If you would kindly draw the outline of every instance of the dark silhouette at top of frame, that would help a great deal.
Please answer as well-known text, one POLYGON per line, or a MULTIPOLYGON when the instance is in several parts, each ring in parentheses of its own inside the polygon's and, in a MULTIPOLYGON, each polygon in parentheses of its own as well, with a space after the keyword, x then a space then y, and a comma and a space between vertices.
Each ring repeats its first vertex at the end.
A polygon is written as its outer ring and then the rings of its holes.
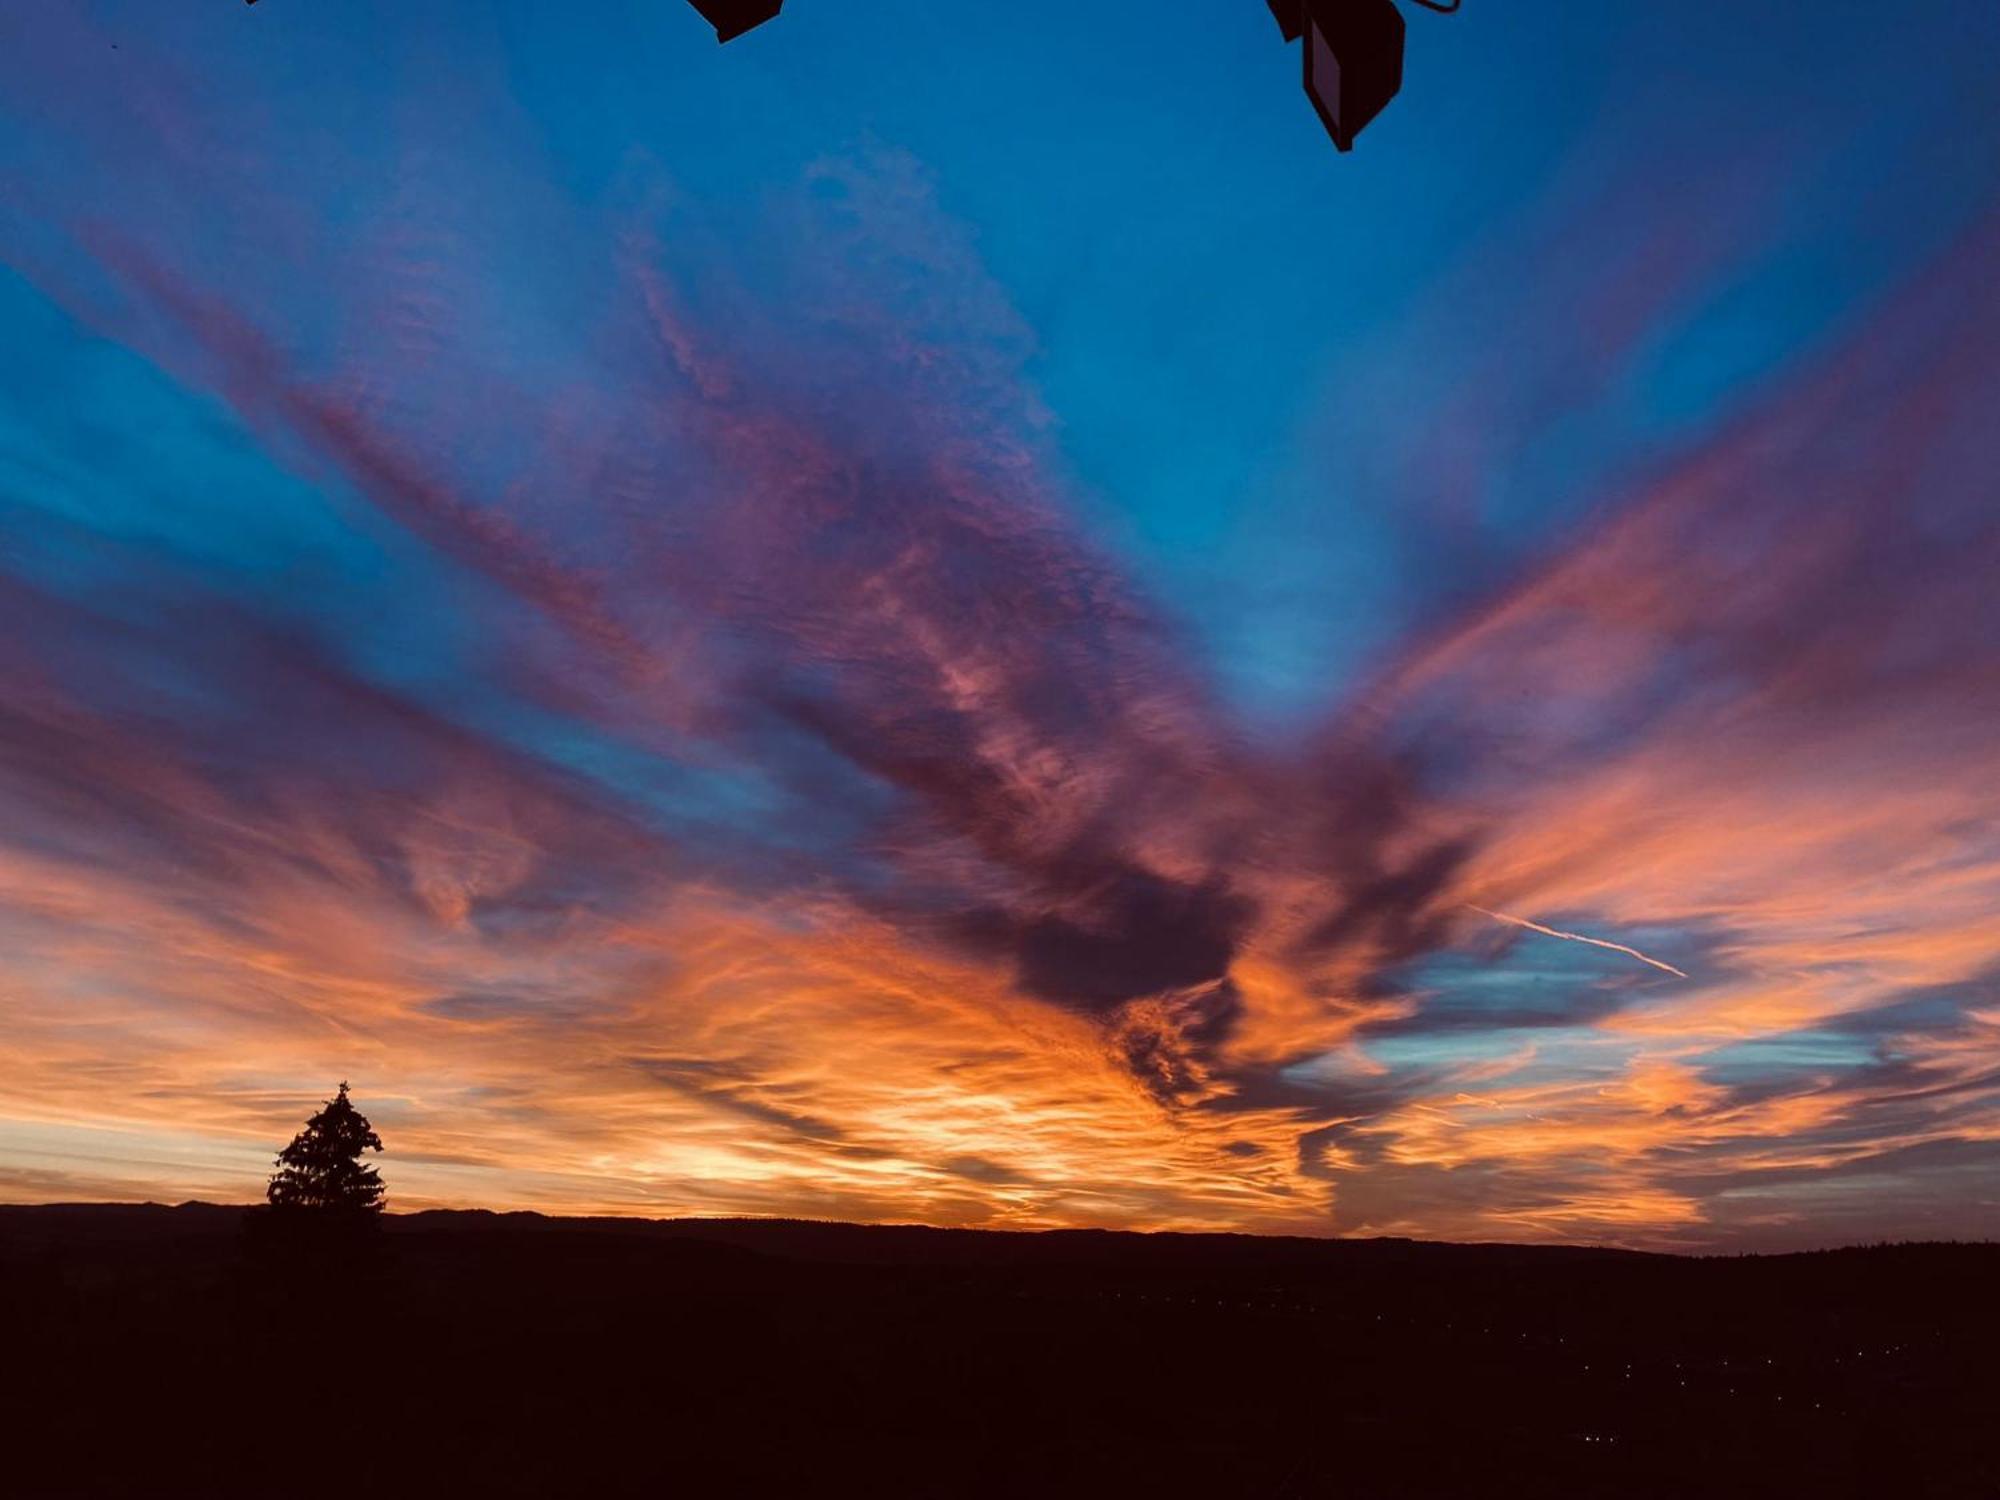
POLYGON ((724 43, 778 16, 784 0, 689 0, 716 31, 718 40, 724 43))
MULTIPOLYGON (((1405 23, 1393 0, 1266 0, 1287 42, 1303 40, 1304 89, 1338 151, 1350 151, 1355 138, 1399 92, 1402 83, 1405 23)), ((725 43, 779 16, 784 0, 688 0, 715 30, 719 43, 725 43)), ((1441 14, 1457 11, 1461 0, 1412 0, 1441 14)))
POLYGON ((1401 88, 1406 25, 1392 0, 1267 0, 1286 42, 1303 39, 1305 91, 1338 150, 1351 150, 1355 136, 1380 113, 1401 88))

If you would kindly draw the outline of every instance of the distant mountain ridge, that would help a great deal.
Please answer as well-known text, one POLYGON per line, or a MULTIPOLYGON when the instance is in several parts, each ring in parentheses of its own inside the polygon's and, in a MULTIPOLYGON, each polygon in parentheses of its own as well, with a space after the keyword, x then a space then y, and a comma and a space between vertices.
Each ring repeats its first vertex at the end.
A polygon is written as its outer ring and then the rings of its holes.
MULTIPOLYGON (((1085 1228, 997 1229, 776 1218, 672 1218, 549 1215, 530 1210, 428 1209, 382 1216, 388 1234, 600 1234, 717 1243, 776 1257, 854 1264, 1189 1266, 1255 1269, 1478 1259, 1489 1264, 1554 1264, 1565 1260, 1664 1264, 1720 1260, 1772 1262, 1808 1257, 2000 1251, 1997 1242, 1917 1241, 1764 1254, 1696 1256, 1601 1246, 1435 1241, 1400 1237, 1322 1238, 1226 1232, 1142 1231, 1085 1228)), ((63 1203, 0 1206, 0 1240, 94 1241, 141 1233, 177 1237, 234 1232, 257 1207, 191 1200, 181 1203, 63 1203)))

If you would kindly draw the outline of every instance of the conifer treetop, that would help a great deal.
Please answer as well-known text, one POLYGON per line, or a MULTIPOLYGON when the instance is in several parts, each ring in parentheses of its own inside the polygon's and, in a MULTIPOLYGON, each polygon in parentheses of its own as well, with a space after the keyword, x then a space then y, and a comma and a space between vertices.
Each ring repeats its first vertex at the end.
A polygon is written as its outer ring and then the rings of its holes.
POLYGON ((382 1208, 384 1188, 376 1168, 361 1161, 364 1151, 382 1152, 383 1144, 367 1119, 353 1105, 348 1096, 349 1084, 343 1080, 335 1098, 327 1101, 277 1157, 278 1171, 270 1178, 266 1198, 273 1207, 286 1210, 340 1210, 376 1213, 382 1208))

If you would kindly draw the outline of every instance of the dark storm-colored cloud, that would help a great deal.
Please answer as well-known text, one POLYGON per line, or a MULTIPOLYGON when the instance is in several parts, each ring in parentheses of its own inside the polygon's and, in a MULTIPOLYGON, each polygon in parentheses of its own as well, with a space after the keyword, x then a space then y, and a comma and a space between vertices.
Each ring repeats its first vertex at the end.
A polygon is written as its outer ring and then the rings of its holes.
POLYGON ((1010 958, 1020 985, 1032 994, 1088 1012, 1106 1012, 1132 999, 1216 983, 1225 977, 1250 915, 1249 904, 1216 886, 1188 887, 1108 861, 1074 872, 1089 878, 1055 887, 1068 898, 1059 914, 1021 916, 1002 910, 974 911, 952 918, 949 931, 977 949, 1010 958))
POLYGON ((1439 900, 1467 859, 1472 849, 1467 840, 1449 840, 1422 851, 1401 867, 1386 870, 1373 867, 1339 902, 1335 909, 1306 935, 1307 946, 1339 948, 1366 941, 1383 962, 1395 962, 1439 945, 1450 915, 1439 900))
POLYGON ((948 1173, 968 1180, 991 1185, 1014 1185, 1028 1180, 1018 1170, 975 1156, 953 1157, 939 1164, 948 1173))
MULTIPOLYGON (((842 1143, 847 1132, 838 1123, 793 1110, 758 1094, 758 1079, 739 1068, 705 1058, 646 1058, 635 1060, 637 1068, 657 1084, 689 1094, 703 1102, 749 1120, 821 1142, 842 1143)), ((856 1147, 864 1156, 877 1155, 864 1147, 856 1147)))

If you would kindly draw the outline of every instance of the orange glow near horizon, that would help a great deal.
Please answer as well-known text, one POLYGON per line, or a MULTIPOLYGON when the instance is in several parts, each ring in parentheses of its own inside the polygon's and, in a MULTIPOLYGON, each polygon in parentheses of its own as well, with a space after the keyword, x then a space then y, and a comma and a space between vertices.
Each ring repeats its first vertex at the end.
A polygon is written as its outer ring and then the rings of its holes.
MULTIPOLYGON (((810 159, 781 189, 716 221, 651 158, 624 162, 587 204, 516 177, 548 144, 532 130, 470 165, 378 161, 325 131, 326 203, 288 192, 292 162, 238 140, 211 99, 169 75, 91 111, 0 58, 0 70, 67 128, 30 232, 0 215, 0 246, 50 345, 75 352, 76 431, 7 481, 0 551, 0 1199, 258 1197, 271 1156, 342 1077, 383 1136, 390 1206, 1581 1241, 1714 1250, 2000 1231, 2000 556, 1990 415, 2000 397, 2000 221, 1989 217, 1825 348, 1611 459, 1483 476, 1491 423, 1567 456, 1574 406, 1640 381, 1723 241, 1698 194, 1615 191, 1541 231, 1565 252, 1479 260, 1436 294, 1537 333, 1426 398, 1413 452, 1326 453, 1376 435, 1374 406, 1303 398, 1282 548, 1235 545, 1229 487, 1187 535, 1220 558, 1167 568, 1109 521, 1045 394, 1036 334, 913 155, 874 143, 810 159), (1264 645, 1310 700, 1259 718, 1231 642, 1279 606, 1293 612, 1264 645), (1363 507, 1339 486, 1377 466, 1411 473, 1409 505, 1363 507), (1304 547, 1334 499, 1364 552, 1304 547), (1528 527, 1496 496, 1575 485, 1528 527)), ((465 100, 418 99, 406 128, 463 143, 465 100)))

